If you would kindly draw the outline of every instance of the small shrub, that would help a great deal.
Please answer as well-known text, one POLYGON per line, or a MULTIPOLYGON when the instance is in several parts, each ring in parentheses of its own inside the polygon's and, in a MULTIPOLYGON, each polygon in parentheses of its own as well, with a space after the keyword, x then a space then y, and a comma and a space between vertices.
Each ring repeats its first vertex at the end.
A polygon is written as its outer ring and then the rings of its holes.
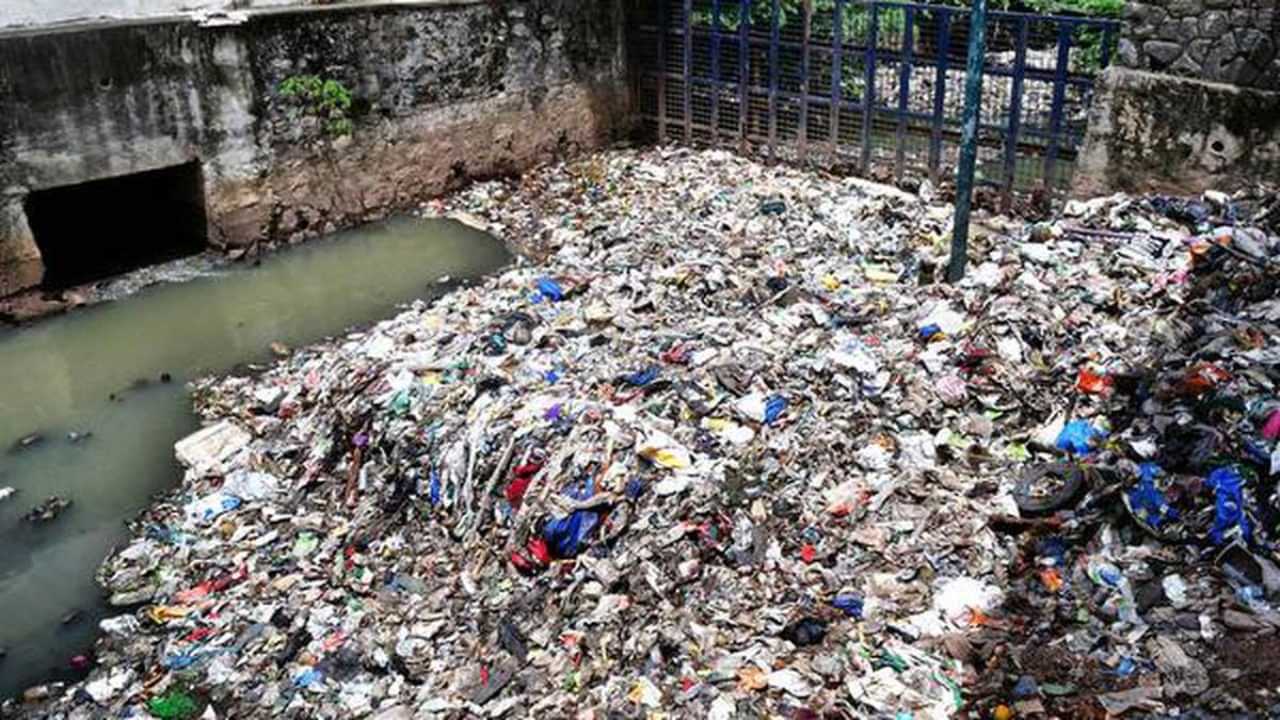
POLYGON ((303 114, 316 118, 321 121, 325 134, 334 138, 350 135, 354 128, 350 115, 353 99, 351 92, 338 80, 326 79, 313 75, 299 75, 286 78, 279 86, 278 93, 281 97, 292 101, 300 107, 303 114))

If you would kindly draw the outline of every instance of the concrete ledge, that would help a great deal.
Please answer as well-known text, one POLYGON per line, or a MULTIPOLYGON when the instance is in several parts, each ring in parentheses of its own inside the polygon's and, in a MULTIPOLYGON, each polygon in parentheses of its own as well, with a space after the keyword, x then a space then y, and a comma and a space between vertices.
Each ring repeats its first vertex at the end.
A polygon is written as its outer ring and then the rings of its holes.
POLYGON ((1102 73, 1090 115, 1089 127, 1073 181, 1072 195, 1086 197, 1118 191, 1198 193, 1206 189, 1232 189, 1261 180, 1280 178, 1280 94, 1185 78, 1113 67, 1102 73))

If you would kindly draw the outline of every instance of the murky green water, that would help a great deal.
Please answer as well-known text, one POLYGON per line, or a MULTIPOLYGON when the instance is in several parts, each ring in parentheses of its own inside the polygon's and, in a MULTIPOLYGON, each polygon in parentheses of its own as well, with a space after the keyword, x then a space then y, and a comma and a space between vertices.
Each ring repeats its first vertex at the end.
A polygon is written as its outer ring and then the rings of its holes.
POLYGON ((67 670, 69 658, 90 648, 106 610, 91 577, 110 547, 125 537, 124 521, 146 505, 149 496, 172 486, 180 477, 171 452, 175 441, 198 427, 184 385, 188 379, 268 358, 272 341, 296 347, 387 316, 396 305, 444 291, 438 278, 473 279, 497 269, 511 259, 499 241, 455 222, 403 218, 373 225, 269 257, 258 267, 233 268, 187 282, 152 287, 124 300, 87 309, 0 336, 0 488, 13 487, 18 493, 0 503, 0 645, 8 651, 0 663, 0 696, 67 670), (67 496, 75 503, 52 523, 34 527, 21 516, 52 493, 67 496), (45 441, 17 452, 7 450, 20 438, 39 431, 45 441), (87 439, 72 443, 68 433, 93 434, 87 439), (83 616, 65 625, 61 620, 78 610, 83 616), (158 382, 163 372, 173 376, 170 384, 158 382))

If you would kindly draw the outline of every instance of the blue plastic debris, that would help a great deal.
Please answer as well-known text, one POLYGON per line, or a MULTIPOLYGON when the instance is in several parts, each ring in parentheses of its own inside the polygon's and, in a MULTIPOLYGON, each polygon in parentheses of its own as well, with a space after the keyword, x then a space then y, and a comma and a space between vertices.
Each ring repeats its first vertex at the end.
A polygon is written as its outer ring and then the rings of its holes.
POLYGON ((634 500, 640 497, 643 493, 645 489, 645 482, 639 478, 632 478, 627 483, 625 489, 625 494, 628 499, 634 500))
POLYGON ((1111 673, 1122 678, 1132 675, 1136 671, 1137 666, 1133 659, 1127 656, 1123 657, 1111 673))
POLYGON ((1090 577, 1096 584, 1115 588, 1120 586, 1124 579, 1124 575, 1119 568, 1110 562, 1102 561, 1091 562, 1088 568, 1088 573, 1090 577))
POLYGON ((1234 466, 1228 466, 1216 469, 1210 473, 1206 480, 1206 486, 1215 491, 1215 516, 1213 526, 1210 530, 1210 539, 1221 546, 1238 527, 1241 537, 1251 544, 1253 540, 1251 523, 1244 509, 1243 485, 1245 480, 1234 466))
POLYGON ((931 323, 920 328, 920 337, 927 340, 942 332, 941 327, 935 323, 931 323))
POLYGON ((441 489, 442 491, 440 476, 438 471, 433 469, 430 474, 430 501, 433 506, 438 506, 441 501, 441 489))
POLYGON ((1039 688, 1034 678, 1028 675, 1023 675, 1017 681, 1011 693, 1015 699, 1025 699, 1039 694, 1039 688))
POLYGON ((1154 463, 1144 463, 1138 467, 1139 480, 1137 485, 1129 490, 1127 496, 1130 508, 1139 522, 1144 523, 1157 530, 1166 522, 1176 521, 1179 517, 1178 511, 1170 506, 1164 494, 1155 484, 1155 478, 1163 474, 1162 468, 1154 463))
POLYGON ((780 395, 773 395, 766 402, 765 408, 764 423, 771 426, 782 414, 785 410, 788 404, 787 400, 780 395))
POLYGON ((293 682, 296 687, 303 688, 308 688, 316 684, 323 682, 323 673, 313 668, 309 668, 295 677, 293 682))
POLYGON ((1263 601, 1265 597, 1265 589, 1256 585, 1245 585, 1236 589, 1236 596, 1239 601, 1247 607, 1255 608, 1261 605, 1266 605, 1263 601))
POLYGON ((546 523, 543 534, 552 552, 556 557, 565 558, 575 557, 582 551, 584 543, 599 523, 599 513, 580 509, 565 517, 552 519, 546 523))
POLYGON ((555 384, 560 379, 560 375, 555 368, 547 370, 544 374, 544 379, 547 383, 551 384, 555 384))
POLYGON ((564 292, 561 286, 551 278, 544 277, 537 280, 536 285, 536 290, 534 302, 539 302, 543 300, 554 302, 558 302, 564 299, 564 292))
POLYGON ((1094 450, 1098 442, 1107 437, 1107 433, 1084 420, 1073 420, 1065 425, 1056 440, 1056 448, 1077 455, 1086 455, 1094 450))
POLYGON ((1039 541, 1037 552, 1040 557, 1054 560, 1054 566, 1061 567, 1065 566, 1065 556, 1067 548, 1065 540, 1058 536, 1048 536, 1039 541))
POLYGON ((554 404, 544 412, 544 419, 552 423, 558 423, 565 419, 563 404, 559 403, 554 404))
POLYGON ((660 370, 657 366, 650 366, 642 370, 626 375, 623 379, 626 384, 637 387, 642 387, 648 385, 658 377, 660 370))
POLYGON ((1244 440, 1244 448, 1249 460, 1257 464, 1268 467, 1271 465, 1271 451, 1263 444, 1251 439, 1244 440))
POLYGON ((863 618, 864 606, 864 600, 862 596, 855 594, 839 594, 832 601, 832 606, 844 612, 847 616, 859 619, 863 618))
MULTIPOLYGON (((569 558, 577 556, 584 548, 585 543, 600 522, 600 513, 586 509, 575 511, 568 516, 555 518, 547 522, 543 530, 543 536, 554 556, 561 558, 569 558)), ((594 483, 589 480, 576 486, 571 486, 565 490, 565 495, 577 500, 587 500, 595 494, 594 483)))
POLYGON ((161 664, 167 669, 174 671, 184 670, 190 667, 196 662, 197 658, 191 654, 185 653, 181 653, 163 658, 161 664))

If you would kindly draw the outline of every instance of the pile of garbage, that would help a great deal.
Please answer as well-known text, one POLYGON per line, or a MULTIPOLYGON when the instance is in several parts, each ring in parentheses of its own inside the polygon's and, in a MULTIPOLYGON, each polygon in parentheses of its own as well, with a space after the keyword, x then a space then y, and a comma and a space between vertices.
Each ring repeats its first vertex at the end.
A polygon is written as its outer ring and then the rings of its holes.
POLYGON ((1118 196, 1069 205, 1062 219, 1034 226, 992 218, 975 234, 968 277, 956 286, 934 282, 945 261, 951 209, 886 187, 756 164, 726 153, 655 149, 615 151, 468 189, 429 210, 466 216, 542 257, 344 338, 294 352, 257 376, 204 380, 195 390, 205 429, 176 446, 186 480, 136 522, 136 539, 106 560, 98 579, 120 614, 107 620, 84 681, 35 687, 4 711, 38 717, 582 717, 1087 717, 1194 708, 1215 714, 1264 710, 1276 702, 1277 672, 1254 659, 1278 647, 1280 573, 1274 563, 1280 424, 1275 264, 1280 238, 1249 225, 1251 199, 1212 195, 1194 217, 1178 202, 1118 196))

